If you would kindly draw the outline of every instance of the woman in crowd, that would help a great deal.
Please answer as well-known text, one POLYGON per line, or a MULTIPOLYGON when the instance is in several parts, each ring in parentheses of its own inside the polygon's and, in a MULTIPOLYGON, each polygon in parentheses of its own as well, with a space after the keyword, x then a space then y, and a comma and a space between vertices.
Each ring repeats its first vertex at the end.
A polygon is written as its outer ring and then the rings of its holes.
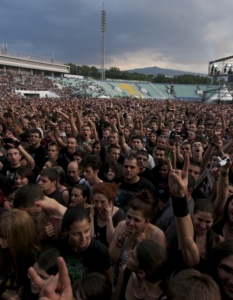
POLYGON ((151 131, 149 135, 149 137, 147 141, 146 147, 145 147, 147 151, 151 156, 153 151, 153 150, 156 146, 157 140, 157 133, 155 131, 151 131))
POLYGON ((29 214, 24 211, 15 209, 0 214, 0 270, 3 281, 2 280, 0 291, 2 299, 7 299, 10 297, 6 289, 11 290, 18 290, 20 287, 25 285, 27 281, 27 270, 34 262, 40 251, 40 247, 34 223, 29 214))
POLYGON ((86 209, 89 214, 90 212, 90 206, 91 208, 90 201, 90 192, 89 188, 85 185, 81 184, 77 184, 72 188, 71 193, 70 203, 69 206, 72 207, 80 207, 86 209))
POLYGON ((195 204, 194 207, 193 217, 192 217, 194 229, 194 239, 199 251, 200 257, 205 260, 207 259, 208 254, 214 245, 224 240, 224 238, 213 231, 211 227, 213 225, 214 217, 214 206, 212 202, 210 200, 206 199, 198 199, 195 204))
POLYGON ((98 140, 94 142, 92 146, 92 154, 97 155, 100 159, 102 163, 105 161, 105 149, 103 144, 98 140))
POLYGON ((17 169, 15 173, 15 188, 19 188, 29 183, 35 183, 34 175, 32 171, 28 168, 23 166, 18 168, 17 169))
POLYGON ((128 300, 139 299, 156 300, 165 299, 164 289, 165 285, 167 257, 166 250, 161 246, 152 240, 144 239, 135 248, 129 252, 129 256, 127 260, 126 265, 121 268, 116 288, 113 299, 116 300, 128 300))
POLYGON ((113 183, 106 183, 102 182, 95 185, 92 192, 93 199, 90 213, 91 225, 91 237, 94 238, 104 244, 108 247, 112 240, 114 233, 116 227, 120 221, 124 220, 124 212, 113 204, 115 204, 115 199, 118 186, 113 183))
POLYGON ((224 237, 226 239, 233 239, 233 217, 232 213, 233 209, 233 195, 228 198, 224 208, 224 212, 223 216, 220 221, 213 225, 213 230, 224 237))
POLYGON ((4 138, 15 138, 20 141, 21 141, 21 140, 19 136, 14 128, 9 128, 9 127, 5 129, 4 134, 4 138))
POLYGON ((123 170, 122 165, 118 164, 111 164, 109 168, 107 174, 107 178, 109 182, 112 182, 114 178, 115 178, 119 177, 123 175, 123 170))
POLYGON ((94 272, 98 272, 102 273, 107 276, 108 280, 111 281, 112 274, 111 263, 109 255, 108 248, 97 240, 91 238, 90 229, 90 220, 88 215, 85 209, 78 207, 69 207, 66 211, 63 217, 62 223, 62 227, 67 236, 58 240, 57 239, 56 248, 60 251, 60 255, 65 259, 71 280, 74 281, 85 276, 87 273, 94 272))
MULTIPOLYGON (((15 189, 12 193, 11 196, 11 200, 15 199, 14 198, 14 195, 17 189, 29 183, 35 183, 35 180, 33 172, 27 167, 24 167, 22 166, 18 168, 17 169, 15 173, 15 183, 14 185, 15 189)), ((10 199, 6 199, 4 202, 4 208, 8 210, 10 210, 12 209, 12 205, 11 201, 8 200, 10 199)))
POLYGON ((67 187, 69 186, 66 183, 66 176, 64 171, 62 167, 60 166, 54 166, 53 168, 56 170, 59 176, 59 180, 57 182, 56 186, 59 191, 61 194, 64 200, 66 206, 68 206, 70 197, 69 191, 67 187))
POLYGON ((153 207, 153 199, 151 195, 147 190, 144 190, 133 196, 128 205, 128 209, 126 215, 126 220, 120 222, 116 228, 112 241, 109 247, 110 256, 113 264, 117 264, 115 270, 114 283, 117 278, 119 269, 119 268, 126 263, 128 256, 128 252, 133 249, 139 242, 145 239, 149 239, 154 241, 161 245, 162 247, 166 248, 166 241, 164 233, 156 226, 150 223, 150 219, 153 207))

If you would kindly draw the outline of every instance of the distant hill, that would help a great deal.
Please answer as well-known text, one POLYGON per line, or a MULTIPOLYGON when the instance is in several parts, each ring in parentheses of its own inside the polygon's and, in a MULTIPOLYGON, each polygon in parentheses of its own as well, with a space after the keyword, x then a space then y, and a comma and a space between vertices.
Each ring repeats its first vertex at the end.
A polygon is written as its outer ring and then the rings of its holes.
POLYGON ((130 70, 124 70, 127 71, 130 73, 132 73, 136 72, 142 74, 148 75, 152 75, 156 76, 160 73, 165 75, 166 76, 175 76, 187 74, 198 75, 203 76, 207 76, 207 74, 199 73, 184 71, 175 70, 169 69, 165 69, 154 66, 154 67, 141 68, 130 70))

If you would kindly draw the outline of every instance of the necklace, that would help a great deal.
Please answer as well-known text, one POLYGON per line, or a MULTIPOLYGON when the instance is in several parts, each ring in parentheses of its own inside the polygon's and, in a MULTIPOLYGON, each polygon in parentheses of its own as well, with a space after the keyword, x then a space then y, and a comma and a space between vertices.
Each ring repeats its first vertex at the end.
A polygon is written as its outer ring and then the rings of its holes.
POLYGON ((101 220, 106 221, 107 219, 108 218, 103 218, 99 215, 98 211, 97 214, 98 216, 101 220))
POLYGON ((141 300, 146 299, 146 298, 151 290, 154 288, 157 282, 150 288, 146 294, 142 297, 137 296, 134 290, 134 289, 136 278, 135 278, 133 282, 133 289, 132 287, 133 295, 134 295, 136 299, 141 300))

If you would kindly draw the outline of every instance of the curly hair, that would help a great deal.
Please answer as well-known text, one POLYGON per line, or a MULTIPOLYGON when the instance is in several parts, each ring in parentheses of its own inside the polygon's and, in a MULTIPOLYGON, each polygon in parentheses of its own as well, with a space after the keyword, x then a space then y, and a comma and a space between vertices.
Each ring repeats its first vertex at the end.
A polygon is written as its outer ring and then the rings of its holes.
POLYGON ((92 193, 93 197, 95 194, 102 194, 107 198, 110 203, 111 201, 114 206, 115 202, 115 199, 118 187, 118 185, 114 183, 110 183, 102 182, 97 184, 96 184, 93 189, 92 193))

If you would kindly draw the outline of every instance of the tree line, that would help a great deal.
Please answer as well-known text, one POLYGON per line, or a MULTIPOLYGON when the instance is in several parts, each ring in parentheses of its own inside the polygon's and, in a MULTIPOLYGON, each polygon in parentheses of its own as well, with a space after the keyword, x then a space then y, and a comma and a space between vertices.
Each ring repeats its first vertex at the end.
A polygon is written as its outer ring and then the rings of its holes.
MULTIPOLYGON (((111 67, 105 71, 105 77, 109 79, 133 80, 138 81, 149 81, 153 83, 157 83, 180 84, 210 84, 212 80, 206 76, 195 75, 189 74, 179 75, 171 77, 160 73, 155 76, 153 75, 147 75, 135 72, 131 73, 127 71, 122 71, 116 67, 111 67)), ((94 79, 101 79, 101 74, 99 69, 94 66, 90 67, 86 65, 78 66, 72 63, 67 63, 70 67, 70 74, 83 76, 87 77, 91 77, 94 79)))

